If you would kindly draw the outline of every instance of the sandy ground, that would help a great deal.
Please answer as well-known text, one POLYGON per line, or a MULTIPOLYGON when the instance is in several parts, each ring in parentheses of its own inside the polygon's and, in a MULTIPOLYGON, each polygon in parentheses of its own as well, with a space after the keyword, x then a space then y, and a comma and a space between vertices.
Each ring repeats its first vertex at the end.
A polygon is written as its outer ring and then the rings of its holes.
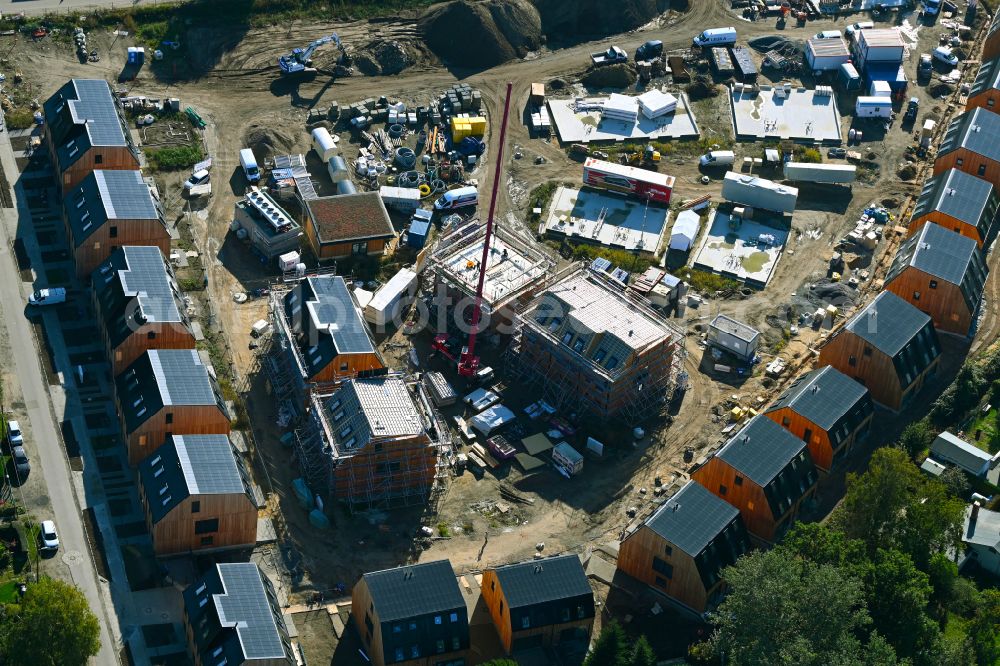
MULTIPOLYGON (((874 182, 856 184, 848 197, 810 198, 796 215, 786 253, 767 289, 726 300, 710 298, 675 323, 685 329, 690 388, 671 426, 649 430, 651 434, 634 448, 624 434, 608 460, 588 464, 583 476, 567 481, 550 473, 525 479, 516 470, 500 480, 489 474, 479 481, 470 472, 453 480, 435 512, 416 509, 351 517, 338 508, 331 511, 336 529, 321 533, 310 526, 288 487, 298 472, 290 451, 279 446, 273 402, 262 382, 252 376, 255 358, 249 347, 249 326, 267 312, 264 298, 236 306, 232 294, 266 285, 269 277, 254 257, 226 234, 234 203, 244 187, 236 157, 249 127, 264 127, 288 138, 287 152, 306 152, 310 142, 305 126, 310 107, 324 110, 335 100, 343 107, 364 98, 384 95, 426 102, 460 79, 481 90, 490 122, 489 142, 496 130, 506 81, 514 82, 514 118, 509 126, 505 184, 500 196, 501 219, 525 220, 530 189, 546 181, 579 182, 581 164, 568 159, 556 140, 532 139, 519 119, 532 81, 575 80, 586 66, 587 54, 613 42, 631 51, 652 36, 664 40, 666 50, 686 48, 692 35, 709 25, 731 25, 737 21, 720 1, 702 0, 684 15, 669 16, 650 29, 556 51, 533 54, 527 59, 480 72, 453 71, 427 60, 393 77, 318 78, 295 88, 277 80, 276 57, 334 29, 346 42, 364 44, 376 37, 413 38, 414 21, 403 18, 371 24, 294 25, 242 34, 204 34, 190 56, 209 73, 190 80, 159 81, 148 69, 126 87, 134 94, 177 97, 197 110, 209 125, 203 137, 213 160, 213 195, 207 207, 186 211, 177 191, 181 176, 158 177, 175 216, 189 224, 208 269, 210 314, 202 324, 225 332, 237 372, 250 382, 249 405, 259 446, 258 481, 275 492, 275 513, 287 528, 288 544, 303 557, 304 576, 292 591, 303 593, 351 582, 363 571, 416 559, 449 557, 458 571, 529 558, 540 541, 548 553, 583 549, 615 539, 629 520, 625 510, 648 508, 655 480, 685 479, 684 449, 692 447, 695 459, 722 439, 723 413, 735 402, 747 406, 758 404, 779 389, 756 376, 740 384, 725 383, 700 372, 699 326, 721 311, 763 328, 772 345, 781 338, 785 308, 824 273, 833 245, 850 229, 861 210, 874 201, 895 199, 894 213, 918 187, 895 176, 913 136, 894 125, 882 138, 866 142, 861 150, 875 153, 882 167, 874 182), (481 502, 497 502, 500 482, 512 484, 535 504, 512 504, 508 513, 497 516, 481 502), (446 526, 449 537, 413 544, 419 525, 446 526)), ((116 78, 129 40, 97 33, 89 38, 104 54, 100 63, 78 64, 67 43, 10 43, 10 59, 28 75, 37 98, 43 99, 70 76, 116 78)), ((680 150, 660 167, 678 178, 674 196, 681 199, 720 192, 720 177, 702 186, 694 155, 680 150)), ((696 104, 695 111, 705 131, 728 131, 725 95, 696 104)), ((995 271, 989 284, 987 314, 975 347, 997 336, 1000 280, 995 271)), ((824 332, 803 331, 780 354, 794 363, 809 362, 812 347, 824 332)), ((787 28, 783 35, 801 40, 822 29, 841 28, 860 17, 787 28)), ((934 47, 940 28, 924 27, 905 67, 914 80, 916 54, 934 47)), ((738 24, 742 39, 776 33, 772 21, 738 24)), ((475 176, 481 184, 490 183, 495 146, 490 146, 475 176)), ((863 261, 874 271, 892 251, 888 240, 863 261)), ((945 105, 931 100, 925 87, 912 85, 909 93, 922 98, 922 113, 945 105)), ((158 66, 165 77, 184 74, 166 62, 158 66)), ((735 148, 740 156, 760 149, 743 143, 735 148)), ((400 348, 385 348, 389 356, 401 357, 400 348)), ((843 116, 845 135, 851 118, 843 116)))

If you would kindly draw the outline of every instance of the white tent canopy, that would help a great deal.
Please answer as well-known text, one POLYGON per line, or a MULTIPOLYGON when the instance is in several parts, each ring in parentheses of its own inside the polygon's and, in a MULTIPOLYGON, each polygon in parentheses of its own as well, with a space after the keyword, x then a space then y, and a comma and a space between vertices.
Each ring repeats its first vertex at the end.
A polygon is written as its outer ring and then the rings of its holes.
POLYGON ((679 213, 674 223, 671 233, 669 245, 669 250, 689 251, 697 239, 700 222, 700 216, 695 212, 690 210, 686 210, 679 213))
POLYGON ((495 405, 475 416, 471 420, 471 426, 480 432, 487 436, 493 431, 512 421, 516 418, 513 412, 503 405, 495 405))

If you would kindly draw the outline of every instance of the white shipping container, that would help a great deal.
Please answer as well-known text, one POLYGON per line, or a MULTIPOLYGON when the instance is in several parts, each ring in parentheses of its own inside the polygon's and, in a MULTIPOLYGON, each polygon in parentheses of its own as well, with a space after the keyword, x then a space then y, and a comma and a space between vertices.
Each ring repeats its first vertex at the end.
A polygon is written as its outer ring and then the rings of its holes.
POLYGON ((857 166, 845 164, 820 164, 789 162, 784 165, 784 175, 786 180, 834 184, 843 184, 855 182, 857 166))
POLYGON ((371 300, 364 308, 364 318, 370 323, 377 327, 384 327, 388 324, 394 322, 402 309, 411 303, 415 297, 418 284, 416 273, 411 270, 403 268, 375 293, 371 300))
POLYGON ((317 154, 320 160, 325 163, 332 157, 337 154, 337 143, 335 139, 325 127, 317 127, 312 132, 312 148, 317 154))
POLYGON ((870 118, 874 117, 885 118, 889 118, 892 114, 892 103, 891 98, 866 96, 861 96, 857 98, 855 110, 855 115, 860 118, 870 118))
POLYGON ((409 188, 386 186, 380 186, 379 193, 381 198, 386 207, 411 212, 420 207, 420 193, 418 189, 414 188, 409 188))

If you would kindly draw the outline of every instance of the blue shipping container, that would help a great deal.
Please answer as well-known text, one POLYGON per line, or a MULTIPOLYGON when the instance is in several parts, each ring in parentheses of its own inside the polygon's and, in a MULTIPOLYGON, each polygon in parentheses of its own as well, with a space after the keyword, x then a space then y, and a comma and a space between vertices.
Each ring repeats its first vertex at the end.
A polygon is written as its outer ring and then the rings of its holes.
POLYGON ((426 220, 418 220, 416 219, 411 222, 407 235, 407 245, 416 249, 422 249, 426 242, 430 226, 430 221, 426 220))

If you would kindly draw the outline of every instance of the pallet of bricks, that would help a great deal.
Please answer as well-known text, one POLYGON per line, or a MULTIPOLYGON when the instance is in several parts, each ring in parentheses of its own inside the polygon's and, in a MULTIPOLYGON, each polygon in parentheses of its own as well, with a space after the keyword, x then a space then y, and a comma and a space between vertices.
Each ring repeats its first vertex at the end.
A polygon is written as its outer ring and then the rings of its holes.
POLYGON ((441 96, 439 100, 439 104, 441 109, 445 114, 479 110, 482 106, 481 92, 473 89, 467 84, 456 84, 445 91, 441 96))

